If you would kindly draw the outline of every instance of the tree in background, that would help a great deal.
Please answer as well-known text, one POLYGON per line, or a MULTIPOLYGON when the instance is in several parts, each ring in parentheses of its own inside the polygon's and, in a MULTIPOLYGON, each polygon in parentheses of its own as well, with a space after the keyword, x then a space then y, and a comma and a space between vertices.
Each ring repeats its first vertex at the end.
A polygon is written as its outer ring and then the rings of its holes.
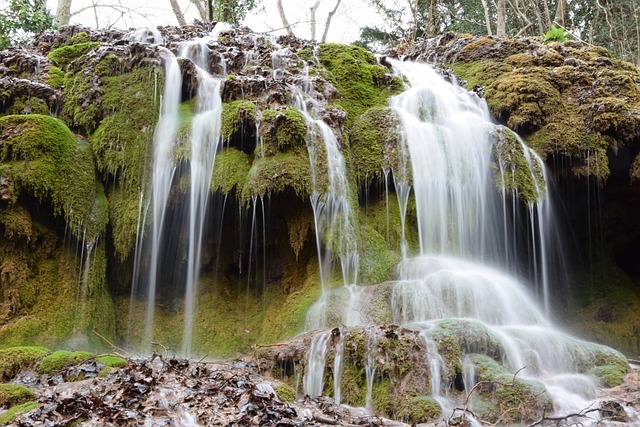
POLYGON ((45 0, 10 0, 9 5, 6 9, 0 12, 0 49, 5 49, 9 47, 27 43, 33 39, 33 33, 53 28, 54 24, 54 17, 46 7, 45 0))

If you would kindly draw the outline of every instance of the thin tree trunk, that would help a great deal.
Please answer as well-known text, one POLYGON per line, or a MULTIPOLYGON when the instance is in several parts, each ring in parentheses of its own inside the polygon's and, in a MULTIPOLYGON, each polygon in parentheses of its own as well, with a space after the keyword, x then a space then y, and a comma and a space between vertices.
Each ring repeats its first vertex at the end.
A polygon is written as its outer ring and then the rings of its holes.
POLYGON ((194 4, 197 10, 201 20, 207 20, 207 12, 203 1, 199 0, 191 0, 191 3, 194 4))
POLYGON ((482 6, 483 6, 485 22, 487 34, 489 36, 493 35, 492 34, 492 30, 491 26, 490 13, 488 5, 486 0, 481 0, 482 6))
POLYGON ((539 8, 535 2, 532 2, 532 5, 533 11, 536 17, 540 34, 544 34, 547 30, 545 25, 543 21, 542 15, 539 8))
POLYGON ((170 2, 174 15, 175 15, 179 25, 181 26, 185 26, 186 25, 186 21, 182 12, 179 5, 177 0, 170 0, 170 2))
POLYGON ((550 11, 549 9, 547 0, 543 0, 544 13, 544 17, 546 24, 546 30, 549 30, 551 27, 551 22, 550 11))
POLYGON ((293 32, 289 23, 286 17, 286 15, 282 4, 282 0, 277 0, 277 6, 280 17, 284 27, 289 35, 294 36, 293 32))
POLYGON ((635 60, 636 66, 640 67, 640 24, 638 14, 638 8, 636 2, 636 0, 632 0, 633 14, 634 21, 635 25, 636 35, 636 56, 635 60))
POLYGON ((567 0, 559 0, 557 6, 554 21, 555 22, 561 26, 565 27, 565 13, 567 4, 567 0))
POLYGON ((506 7, 505 0, 498 0, 497 7, 497 25, 496 32, 497 36, 506 36, 506 7))
POLYGON ((332 11, 329 12, 326 23, 324 29, 321 41, 323 43, 325 43, 330 25, 333 17, 337 11, 338 8, 341 2, 341 0, 337 0, 335 5, 332 11))
POLYGON ((59 0, 56 10, 56 19, 59 25, 66 25, 69 23, 71 15, 71 6, 72 0, 59 0))
POLYGON ((316 40, 316 12, 320 4, 321 0, 317 0, 315 4, 310 8, 310 24, 311 36, 311 40, 314 41, 316 40))

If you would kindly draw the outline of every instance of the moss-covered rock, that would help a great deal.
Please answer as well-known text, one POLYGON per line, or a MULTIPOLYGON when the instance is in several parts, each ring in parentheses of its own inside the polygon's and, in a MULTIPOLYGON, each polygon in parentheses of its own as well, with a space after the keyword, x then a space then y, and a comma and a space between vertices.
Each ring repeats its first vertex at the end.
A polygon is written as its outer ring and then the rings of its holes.
POLYGON ((294 389, 290 386, 286 384, 279 384, 275 389, 276 394, 281 401, 290 402, 294 402, 296 399, 296 393, 294 389))
POLYGON ((5 425, 10 424, 13 420, 19 416, 32 410, 38 407, 37 402, 29 402, 19 405, 13 406, 8 410, 0 415, 0 425, 5 425))
POLYGON ((441 414, 442 410, 439 404, 431 398, 426 396, 417 396, 410 399, 404 403, 401 412, 402 418, 411 424, 425 423, 433 420, 441 414))
POLYGON ((91 150, 87 143, 75 137, 61 121, 49 116, 32 114, 21 116, 7 116, 0 118, 0 132, 3 142, 0 152, 0 175, 11 177, 11 189, 12 201, 16 201, 22 190, 26 191, 37 199, 50 201, 56 215, 64 215, 70 228, 76 235, 80 235, 84 228, 89 231, 88 239, 92 240, 104 231, 106 224, 106 209, 100 208, 104 201, 100 196, 101 186, 96 184, 91 150))
POLYGON ((85 41, 60 47, 50 52, 47 56, 59 67, 64 69, 73 61, 83 56, 93 49, 100 45, 102 43, 96 42, 85 41))
POLYGON ((34 400, 36 396, 34 391, 31 389, 20 385, 14 384, 0 384, 0 407, 9 407, 20 404, 30 401, 34 400))
POLYGON ((348 128, 354 120, 371 107, 385 107, 389 97, 401 91, 403 87, 399 79, 392 77, 388 74, 389 70, 378 64, 373 54, 360 47, 328 43, 320 45, 319 61, 326 71, 319 72, 339 90, 340 97, 333 102, 347 113, 346 121, 348 128))
POLYGON ((383 107, 369 109, 354 120, 350 135, 351 158, 357 159, 354 165, 358 182, 362 184, 370 180, 381 177, 383 169, 398 171, 401 159, 402 152, 399 148, 400 140, 400 124, 396 113, 392 109, 383 107))
POLYGON ((307 122, 302 113, 293 108, 285 108, 280 110, 267 109, 261 111, 260 128, 260 135, 265 146, 264 150, 266 155, 272 155, 277 152, 284 151, 291 148, 304 147, 307 134, 307 122))
POLYGON ((4 382, 9 381, 15 377, 20 371, 33 368, 39 360, 49 353, 49 350, 43 347, 31 346, 33 347, 12 347, 0 350, 0 381, 4 382))
POLYGON ((228 148, 217 154, 216 155, 211 185, 212 191, 219 191, 226 195, 234 190, 239 197, 244 187, 245 183, 248 178, 251 167, 249 155, 235 148, 228 148))
POLYGON ((628 369, 621 369, 621 367, 617 365, 606 365, 602 366, 597 366, 593 368, 588 373, 593 376, 597 379, 601 386, 608 387, 614 387, 620 385, 623 381, 625 375, 628 369))
POLYGON ((224 141, 228 140, 245 125, 253 124, 256 122, 257 112, 256 106, 253 102, 244 100, 237 100, 232 102, 223 104, 223 109, 221 119, 221 134, 224 141))
POLYGON ((416 47, 409 57, 437 57, 451 67, 456 74, 467 82, 468 88, 483 92, 490 110, 505 123, 525 137, 525 141, 545 159, 557 155, 571 158, 571 169, 576 176, 594 176, 606 179, 610 174, 607 155, 623 144, 636 140, 640 134, 639 124, 640 98, 640 74, 636 67, 615 59, 605 49, 595 46, 581 46, 572 42, 543 44, 532 38, 502 38, 498 39, 449 35, 442 42, 422 50, 416 47))
POLYGON ((76 365, 94 356, 92 353, 83 351, 74 351, 60 350, 52 353, 43 359, 38 366, 38 372, 42 374, 50 374, 56 371, 76 365))
POLYGON ((247 200, 252 196, 263 197, 281 193, 288 189, 292 189, 298 197, 303 198, 309 197, 311 193, 311 175, 309 158, 305 147, 298 147, 284 152, 279 152, 272 156, 259 158, 254 161, 244 185, 242 192, 243 198, 247 200))

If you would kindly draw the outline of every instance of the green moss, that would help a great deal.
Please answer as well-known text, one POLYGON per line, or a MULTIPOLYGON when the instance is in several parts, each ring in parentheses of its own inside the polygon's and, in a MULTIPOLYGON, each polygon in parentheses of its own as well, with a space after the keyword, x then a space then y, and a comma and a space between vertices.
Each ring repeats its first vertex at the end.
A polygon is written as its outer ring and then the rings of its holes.
POLYGON ((377 232, 374 228, 370 226, 365 222, 361 220, 360 225, 360 236, 359 252, 360 265, 359 280, 361 284, 374 284, 383 282, 390 279, 393 267, 402 259, 398 252, 390 251, 384 237, 377 232))
MULTIPOLYGON (((78 235, 83 224, 89 225, 92 221, 96 196, 96 188, 93 161, 90 147, 84 142, 76 138, 62 122, 52 117, 41 115, 27 115, 23 116, 7 116, 0 118, 0 132, 3 142, 0 152, 0 171, 6 176, 12 176, 13 194, 16 199, 19 194, 19 190, 24 189, 39 200, 48 199, 53 206, 54 214, 65 216, 70 229, 78 235)), ((94 230, 92 238, 105 229, 94 230)))
POLYGON ((0 425, 5 425, 10 423, 16 418, 21 415, 30 411, 38 407, 37 402, 28 402, 20 405, 14 406, 4 413, 0 415, 0 425))
POLYGON ((372 179, 381 177, 383 169, 398 171, 400 167, 400 160, 399 146, 400 142, 399 125, 399 120, 395 112, 389 108, 372 108, 354 120, 350 135, 351 157, 358 160, 354 164, 358 183, 364 183, 372 179))
POLYGON ((60 88, 64 85, 64 81, 65 73, 61 69, 57 67, 52 65, 49 70, 47 78, 47 82, 51 87, 56 88, 60 88))
POLYGON ((72 45, 80 43, 86 43, 91 41, 90 37, 89 36, 85 31, 81 31, 68 39, 66 42, 67 45, 72 45))
POLYGON ((117 368, 124 367, 128 365, 128 361, 124 358, 119 356, 111 355, 100 355, 95 358, 97 362, 102 364, 106 367, 113 367, 117 368))
POLYGON ((251 168, 249 156, 241 151, 234 148, 228 148, 217 154, 216 155, 211 185, 212 191, 221 191, 225 196, 233 190, 239 195, 243 189, 251 168))
POLYGON ((288 188, 292 188, 296 195, 300 197, 308 197, 311 193, 311 175, 308 155, 305 147, 297 147, 297 149, 293 149, 286 152, 280 152, 272 156, 260 158, 254 161, 245 183, 242 193, 243 199, 247 200, 252 196, 264 197, 283 192, 288 188))
POLYGON ((29 388, 20 385, 14 384, 0 384, 0 407, 9 407, 15 405, 21 404, 26 402, 34 400, 36 396, 33 390, 29 388))
POLYGON ((33 235, 33 224, 31 216, 28 210, 23 207, 18 205, 15 205, 0 212, 0 222, 4 227, 4 235, 8 240, 19 239, 23 239, 28 242, 30 241, 33 235))
POLYGON ((73 366, 77 365, 94 356, 91 352, 77 351, 72 352, 65 350, 59 350, 49 355, 42 360, 38 367, 38 371, 42 374, 50 374, 56 371, 73 366))
POLYGON ((33 97, 20 97, 13 99, 13 104, 8 108, 6 110, 3 115, 37 114, 49 115, 49 108, 45 100, 39 98, 33 97))
POLYGON ((488 86, 497 78, 504 73, 511 71, 512 67, 507 64, 502 63, 498 61, 486 59, 486 60, 467 62, 459 62, 451 65, 451 68, 457 76, 465 81, 467 89, 471 90, 478 87, 482 88, 488 86))
POLYGON ((22 347, 12 347, 0 350, 0 381, 4 382, 12 379, 22 370, 30 369, 50 351, 44 347, 28 346, 22 347))
POLYGON ((296 393, 294 389, 290 386, 286 384, 281 384, 275 388, 275 392, 280 400, 286 402, 294 402, 296 399, 296 393))
POLYGON ((593 376, 597 379, 601 386, 608 387, 612 387, 620 385, 623 381, 625 375, 628 369, 622 370, 620 366, 614 365, 606 365, 602 366, 597 366, 593 368, 588 373, 593 376))
POLYGON ((341 97, 334 102, 347 113, 347 127, 350 127, 353 120, 370 108, 376 106, 381 107, 386 106, 389 97, 402 91, 403 87, 399 79, 389 77, 387 69, 382 66, 378 65, 373 54, 360 47, 328 43, 320 45, 319 61, 326 71, 321 74, 337 88, 341 97))
POLYGON ((52 60, 59 67, 64 69, 73 61, 83 56, 101 44, 98 42, 84 42, 75 44, 63 46, 53 50, 48 54, 48 58, 52 60))
POLYGON ((254 103, 250 101, 241 100, 237 100, 230 103, 223 103, 223 109, 221 119, 221 134, 223 140, 229 140, 234 134, 240 130, 241 126, 247 123, 256 123, 256 107, 254 103))
POLYGON ((264 145, 265 145, 265 155, 271 155, 279 151, 284 151, 290 148, 304 147, 307 134, 307 122, 304 116, 297 110, 293 108, 287 108, 280 110, 275 110, 269 109, 261 111, 260 126, 260 133, 264 145))
POLYGON ((532 153, 525 153, 525 148, 515 133, 507 128, 499 125, 493 133, 496 139, 494 150, 499 166, 496 172, 496 180, 498 189, 503 190, 507 193, 519 197, 525 204, 529 205, 541 201, 546 193, 546 184, 541 166, 532 153))
POLYGON ((480 388, 478 392, 480 399, 496 404, 499 409, 497 413, 490 414, 486 421, 507 423, 518 422, 529 422, 537 419, 546 411, 553 406, 551 400, 543 383, 533 380, 526 380, 514 377, 513 373, 508 373, 498 362, 486 356, 476 355, 472 358, 475 368, 477 381, 489 382, 491 387, 480 388))
POLYGON ((403 418, 410 424, 424 423, 433 420, 441 414, 441 406, 431 398, 426 396, 416 396, 404 403, 401 412, 403 418))

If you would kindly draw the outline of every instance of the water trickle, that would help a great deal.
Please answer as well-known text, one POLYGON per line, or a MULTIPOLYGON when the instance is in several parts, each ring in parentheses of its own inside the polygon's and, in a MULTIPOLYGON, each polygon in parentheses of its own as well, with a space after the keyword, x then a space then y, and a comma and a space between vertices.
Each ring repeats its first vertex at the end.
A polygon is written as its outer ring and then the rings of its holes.
POLYGON ((326 363, 326 358, 329 345, 328 343, 331 336, 331 331, 316 334, 313 338, 306 358, 306 370, 303 379, 303 393, 313 398, 321 395, 324 387, 324 371, 326 363))

